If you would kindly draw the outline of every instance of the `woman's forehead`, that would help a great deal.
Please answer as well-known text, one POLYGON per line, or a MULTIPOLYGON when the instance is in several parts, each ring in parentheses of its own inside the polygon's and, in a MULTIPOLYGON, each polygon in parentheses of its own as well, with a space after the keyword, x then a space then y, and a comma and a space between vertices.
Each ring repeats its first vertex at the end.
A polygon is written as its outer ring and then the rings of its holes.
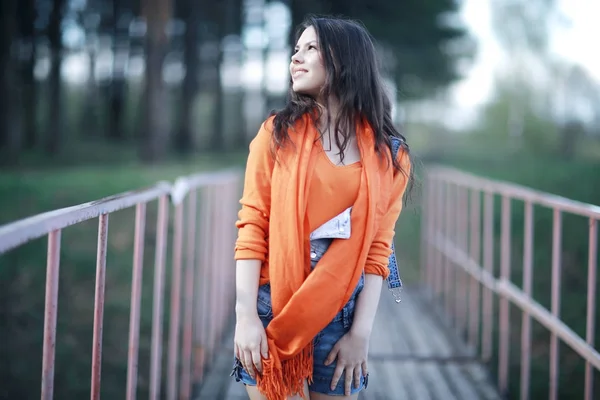
POLYGON ((299 45, 308 43, 312 41, 317 41, 317 36, 314 27, 310 26, 304 30, 300 36, 298 40, 299 45))

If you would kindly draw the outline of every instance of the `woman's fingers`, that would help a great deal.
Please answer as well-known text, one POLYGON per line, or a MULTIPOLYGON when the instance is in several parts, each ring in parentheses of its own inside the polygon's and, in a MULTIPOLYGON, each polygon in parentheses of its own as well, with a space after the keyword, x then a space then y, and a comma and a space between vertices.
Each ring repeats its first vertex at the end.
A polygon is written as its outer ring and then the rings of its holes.
POLYGON ((254 365, 252 361, 252 356, 250 351, 246 350, 243 353, 243 366, 247 373, 254 379, 255 379, 255 374, 254 365))
POLYGON ((344 387, 345 395, 348 396, 351 394, 351 386, 353 381, 354 369, 352 368, 348 368, 348 366, 345 370, 345 374, 344 387))
POLYGON ((356 388, 360 388, 361 368, 361 367, 357 365, 354 369, 354 387, 356 388))
POLYGON ((260 347, 256 346, 252 349, 251 353, 253 364, 253 365, 258 373, 262 373, 262 364, 261 360, 260 347))

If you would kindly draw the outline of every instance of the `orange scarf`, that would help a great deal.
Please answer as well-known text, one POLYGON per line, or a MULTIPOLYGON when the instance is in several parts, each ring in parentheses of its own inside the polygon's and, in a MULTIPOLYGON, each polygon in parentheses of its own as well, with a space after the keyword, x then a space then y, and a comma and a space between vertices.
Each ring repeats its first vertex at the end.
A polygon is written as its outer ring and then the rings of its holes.
POLYGON ((352 236, 347 240, 335 240, 319 262, 317 267, 311 273, 309 229, 307 214, 307 193, 311 180, 319 147, 314 145, 319 133, 308 115, 298 121, 289 134, 294 144, 278 151, 278 160, 275 164, 272 175, 271 205, 269 235, 269 273, 274 317, 266 329, 270 356, 263 360, 263 374, 257 376, 258 389, 270 400, 284 400, 287 396, 302 393, 304 378, 311 382, 313 365, 312 340, 334 317, 348 301, 361 276, 376 229, 377 205, 380 199, 380 183, 384 173, 392 174, 393 168, 381 168, 380 160, 375 152, 373 131, 366 122, 357 128, 357 139, 363 167, 359 192, 351 218, 352 236))

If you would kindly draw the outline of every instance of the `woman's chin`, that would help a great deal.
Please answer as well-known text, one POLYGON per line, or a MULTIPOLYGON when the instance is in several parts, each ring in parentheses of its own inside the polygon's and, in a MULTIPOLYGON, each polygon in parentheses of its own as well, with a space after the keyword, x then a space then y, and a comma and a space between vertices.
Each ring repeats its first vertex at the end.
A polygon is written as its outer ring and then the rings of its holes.
POLYGON ((296 94, 309 96, 314 98, 315 96, 314 91, 309 89, 309 88, 302 87, 301 85, 294 85, 293 84, 292 89, 296 94))

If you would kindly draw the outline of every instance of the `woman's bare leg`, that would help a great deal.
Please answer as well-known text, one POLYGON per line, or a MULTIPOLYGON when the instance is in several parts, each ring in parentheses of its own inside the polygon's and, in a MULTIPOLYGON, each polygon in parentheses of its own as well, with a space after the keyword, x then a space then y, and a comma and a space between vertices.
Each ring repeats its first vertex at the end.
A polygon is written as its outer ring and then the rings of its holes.
POLYGON ((346 396, 333 396, 322 394, 323 393, 310 392, 310 400, 357 400, 360 393, 356 393, 352 395, 346 396))
MULTIPOLYGON (((250 386, 246 385, 246 389, 249 396, 250 400, 266 400, 266 397, 261 394, 256 387, 257 386, 250 386)), ((304 383, 304 399, 307 400, 311 399, 310 395, 309 397, 308 385, 306 381, 304 383)), ((302 400, 301 396, 297 395, 292 397, 288 397, 288 400, 302 400)))

